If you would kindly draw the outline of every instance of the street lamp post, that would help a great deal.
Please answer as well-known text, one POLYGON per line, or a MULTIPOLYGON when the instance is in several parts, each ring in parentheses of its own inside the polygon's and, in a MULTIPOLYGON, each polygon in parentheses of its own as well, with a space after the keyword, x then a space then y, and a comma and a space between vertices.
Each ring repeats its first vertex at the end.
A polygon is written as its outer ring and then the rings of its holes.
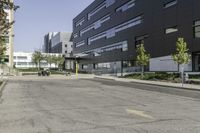
POLYGON ((75 67, 76 71, 75 69, 76 73, 76 77, 78 78, 78 75, 79 67, 77 59, 79 57, 75 56, 75 67))

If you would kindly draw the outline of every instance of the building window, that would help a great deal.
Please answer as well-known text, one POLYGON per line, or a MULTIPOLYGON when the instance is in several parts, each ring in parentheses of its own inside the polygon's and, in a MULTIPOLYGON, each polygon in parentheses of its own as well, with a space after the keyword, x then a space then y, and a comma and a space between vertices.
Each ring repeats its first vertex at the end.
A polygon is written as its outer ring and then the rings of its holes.
POLYGON ((122 64, 123 68, 133 67, 136 66, 136 61, 123 61, 122 64))
POLYGON ((136 17, 120 25, 119 25, 115 28, 116 32, 118 32, 132 27, 142 23, 143 19, 143 18, 142 14, 141 16, 136 17))
POLYGON ((143 21, 143 16, 141 15, 136 17, 135 17, 132 19, 119 25, 115 27, 113 27, 113 28, 98 34, 89 38, 88 39, 88 45, 91 45, 92 42, 103 38, 105 37, 108 38, 114 37, 116 33, 127 29, 133 27, 142 23, 143 21))
POLYGON ((81 36, 85 33, 93 29, 97 29, 97 28, 101 27, 102 24, 107 21, 110 20, 110 14, 107 15, 103 17, 99 20, 92 24, 88 26, 82 30, 80 32, 80 36, 81 36))
POLYGON ((8 4, 4 4, 0 6, 3 6, 3 9, 8 10, 10 10, 10 8, 8 4))
POLYGON ((75 23, 76 27, 81 26, 85 20, 84 16, 82 19, 80 19, 77 23, 76 21, 76 25, 75 23))
POLYGON ((88 69, 88 65, 82 65, 82 69, 88 69))
POLYGON ((78 33, 76 33, 73 35, 75 39, 76 38, 78 37, 78 33))
POLYGON ((128 46, 127 42, 123 42, 122 46, 122 50, 123 52, 128 51, 128 46))
POLYGON ((200 38, 200 20, 198 20, 194 22, 194 37, 196 38, 200 38))
POLYGON ((168 34, 173 33, 178 31, 177 26, 173 26, 175 27, 170 27, 165 29, 165 34, 168 34))
POLYGON ((85 45, 85 41, 84 40, 75 44, 76 47, 81 47, 79 46, 85 45))
POLYGON ((164 4, 164 8, 168 8, 177 4, 179 2, 176 0, 172 0, 174 1, 171 1, 167 3, 164 4))
POLYGON ((89 19, 104 8, 107 8, 115 3, 115 0, 106 0, 104 1, 98 6, 88 14, 88 20, 91 20, 89 19))
POLYGON ((124 52, 124 51, 128 51, 128 45, 127 41, 124 41, 116 43, 110 45, 95 49, 85 52, 87 54, 93 54, 95 56, 101 56, 101 53, 108 52, 116 50, 120 50, 124 52))
POLYGON ((17 56, 17 59, 22 60, 26 60, 28 58, 25 56, 17 56))
POLYGON ((110 69, 111 67, 111 63, 98 63, 97 68, 104 69, 110 69))
POLYGON ((27 62, 18 62, 17 65, 19 65, 26 66, 27 64, 27 62))
POLYGON ((92 42, 100 39, 106 37, 106 32, 101 32, 103 33, 100 33, 96 35, 89 38, 88 39, 88 45, 91 45, 92 42))
POLYGON ((4 43, 9 43, 9 36, 3 36, 4 43))
POLYGON ((98 69, 98 64, 93 64, 93 69, 98 69))
POLYGON ((94 24, 93 24, 91 25, 90 25, 82 30, 80 32, 80 36, 82 36, 82 35, 90 30, 92 30, 94 28, 94 24))
POLYGON ((140 45, 145 42, 143 41, 150 36, 148 35, 142 35, 144 36, 139 36, 135 37, 135 48, 139 47, 139 45, 140 45))
POLYGON ((135 6, 135 0, 130 0, 130 1, 126 3, 120 7, 116 9, 116 12, 124 12, 131 8, 135 6))

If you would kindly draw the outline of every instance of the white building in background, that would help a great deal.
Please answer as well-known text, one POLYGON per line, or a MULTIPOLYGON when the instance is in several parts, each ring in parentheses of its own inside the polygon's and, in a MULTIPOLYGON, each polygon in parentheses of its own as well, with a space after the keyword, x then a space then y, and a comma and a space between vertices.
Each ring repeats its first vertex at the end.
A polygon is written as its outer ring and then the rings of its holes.
MULTIPOLYGON (((37 65, 33 62, 32 61, 32 57, 33 53, 23 52, 14 52, 13 61, 14 59, 14 64, 16 68, 37 68, 37 65)), ((57 66, 53 63, 52 62, 51 67, 46 61, 42 61, 41 64, 41 68, 55 68, 59 67, 57 66)), ((49 55, 49 54, 57 56, 61 55, 62 54, 48 53, 41 53, 44 55, 49 55)))

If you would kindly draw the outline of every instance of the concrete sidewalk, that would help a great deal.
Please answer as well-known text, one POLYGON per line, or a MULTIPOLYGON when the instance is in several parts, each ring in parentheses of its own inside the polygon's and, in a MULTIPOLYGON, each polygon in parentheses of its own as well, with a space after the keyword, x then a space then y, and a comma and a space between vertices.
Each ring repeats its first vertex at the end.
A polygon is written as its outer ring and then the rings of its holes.
POLYGON ((120 78, 112 76, 104 75, 102 76, 94 76, 94 78, 108 79, 117 81, 126 82, 132 83, 131 82, 143 84, 152 85, 167 87, 179 88, 181 89, 196 90, 200 91, 200 85, 186 84, 183 85, 183 87, 181 83, 162 82, 158 81, 139 80, 135 79, 120 78))

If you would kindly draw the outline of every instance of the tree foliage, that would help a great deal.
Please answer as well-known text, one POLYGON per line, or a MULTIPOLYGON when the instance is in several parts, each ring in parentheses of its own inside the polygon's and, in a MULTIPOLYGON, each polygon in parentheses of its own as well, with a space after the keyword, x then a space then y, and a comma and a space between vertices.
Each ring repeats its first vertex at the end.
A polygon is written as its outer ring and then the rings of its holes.
POLYGON ((137 56, 136 60, 138 65, 140 65, 142 69, 141 74, 142 79, 144 76, 144 66, 147 66, 149 62, 150 56, 146 51, 143 42, 142 45, 141 43, 137 49, 137 56))
POLYGON ((51 69, 51 65, 53 62, 53 55, 49 54, 48 54, 44 56, 44 59, 50 66, 51 69))
POLYGON ((48 54, 44 56, 44 60, 46 60, 49 65, 50 63, 50 68, 51 66, 51 64, 56 64, 54 65, 60 69, 62 69, 63 65, 64 65, 65 59, 62 55, 57 56, 55 55, 48 54))
POLYGON ((44 60, 44 57, 40 51, 35 51, 32 56, 32 62, 33 62, 38 66, 38 70, 40 70, 40 65, 42 60, 44 60))
POLYGON ((62 69, 65 61, 65 58, 61 55, 60 54, 57 58, 58 64, 59 69, 62 69))
POLYGON ((190 56, 191 57, 188 52, 190 50, 187 48, 187 44, 184 40, 184 38, 178 38, 177 42, 176 43, 176 53, 172 55, 174 61, 179 65, 184 64, 188 64, 190 60, 190 56))
POLYGON ((7 18, 8 14, 5 10, 5 9, 12 10, 16 10, 18 7, 19 6, 15 6, 14 3, 9 0, 0 0, 0 63, 4 63, 4 61, 6 57, 5 55, 6 51, 6 36, 8 36, 9 32, 9 30, 12 26, 14 23, 14 21, 10 22, 11 21, 7 21, 7 18))
POLYGON ((149 62, 150 57, 149 53, 148 55, 144 47, 144 44, 140 44, 140 45, 137 49, 137 57, 136 61, 137 59, 137 64, 141 66, 147 66, 149 62))

